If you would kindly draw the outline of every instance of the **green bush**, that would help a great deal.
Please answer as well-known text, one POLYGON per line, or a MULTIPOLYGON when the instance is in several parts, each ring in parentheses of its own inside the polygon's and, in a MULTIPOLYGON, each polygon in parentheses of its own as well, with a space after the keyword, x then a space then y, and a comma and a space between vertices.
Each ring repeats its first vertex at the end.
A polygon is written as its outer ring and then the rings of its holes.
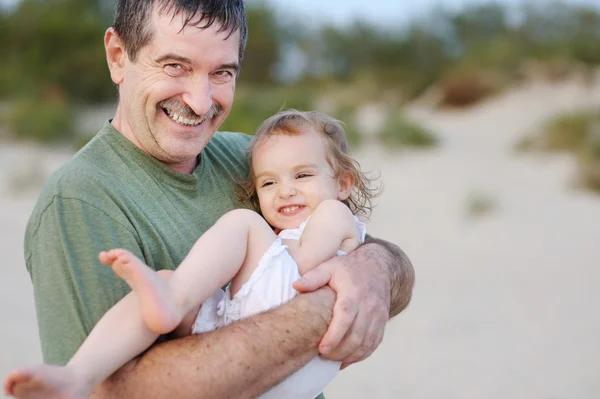
MULTIPOLYGON (((264 120, 283 109, 293 108, 303 111, 316 110, 316 99, 319 91, 309 87, 296 87, 264 88, 245 86, 237 89, 233 107, 229 115, 220 130, 225 131, 233 131, 253 135, 264 120)), ((331 115, 343 122, 347 139, 353 148, 359 147, 362 142, 362 137, 357 128, 355 122, 356 108, 348 105, 341 105, 331 115)))
POLYGON ((582 185, 600 193, 600 112, 578 112, 571 114, 561 115, 547 122, 538 136, 532 136, 517 143, 516 148, 521 151, 528 150, 569 152, 576 156, 579 174, 578 178, 582 185))
POLYGON ((466 210, 467 216, 474 219, 484 217, 488 215, 494 211, 497 207, 497 203, 491 195, 485 193, 479 192, 473 192, 468 196, 466 204, 466 210))
POLYGON ((600 160, 596 159, 591 159, 584 161, 580 162, 579 167, 580 179, 582 184, 587 188, 596 192, 600 193, 600 160))
POLYGON ((31 99, 22 101, 15 106, 8 118, 8 128, 12 135, 20 139, 31 139, 43 142, 54 142, 63 141, 73 138, 75 115, 68 104, 60 100, 31 99))
POLYGON ((449 107, 467 107, 473 105, 490 96, 498 92, 504 84, 495 74, 481 69, 473 68, 464 69, 458 68, 449 73, 442 79, 438 85, 442 94, 441 105, 449 107))
POLYGON ((110 16, 102 14, 100 3, 96 1, 68 0, 41 1, 36 0, 23 0, 10 12, 4 16, 0 31, 3 35, 2 67, 0 67, 0 96, 8 98, 34 95, 41 88, 47 86, 57 86, 70 98, 80 101, 99 102, 114 98, 115 89, 109 78, 102 38, 106 27, 110 25, 110 16))
POLYGON ((342 122, 344 129, 345 134, 349 144, 352 149, 356 149, 360 147, 363 143, 364 139, 363 135, 359 131, 356 121, 356 117, 357 109, 354 107, 346 105, 340 106, 337 110, 333 112, 332 116, 342 122))
POLYGON ((393 113, 388 119, 385 126, 378 136, 380 141, 384 146, 393 148, 406 147, 415 147, 422 148, 433 147, 438 144, 438 139, 430 132, 426 129, 408 120, 401 113, 393 113))
POLYGON ((312 110, 314 106, 312 99, 313 95, 310 91, 301 88, 285 87, 281 88, 244 86, 237 89, 233 106, 229 115, 220 130, 240 132, 247 134, 253 135, 261 123, 266 119, 282 109, 295 108, 303 111, 312 110))
POLYGON ((588 142, 593 121, 593 115, 588 112, 579 112, 572 114, 562 115, 548 122, 544 128, 541 146, 545 149, 555 151, 579 151, 585 147, 588 142))
POLYGON ((600 193, 600 113, 597 118, 597 124, 592 123, 588 131, 589 135, 584 149, 580 151, 579 158, 579 165, 580 177, 582 184, 588 188, 600 193))

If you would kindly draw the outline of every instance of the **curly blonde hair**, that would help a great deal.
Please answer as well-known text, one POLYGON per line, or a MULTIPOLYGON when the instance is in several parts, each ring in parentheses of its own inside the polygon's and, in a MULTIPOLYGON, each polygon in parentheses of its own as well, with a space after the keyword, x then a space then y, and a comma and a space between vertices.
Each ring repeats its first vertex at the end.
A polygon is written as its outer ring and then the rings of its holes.
POLYGON ((361 169, 359 163, 350 156, 349 145, 341 122, 333 117, 317 111, 300 111, 293 109, 281 111, 267 119, 260 125, 248 148, 247 159, 249 173, 244 181, 240 182, 241 190, 239 196, 242 201, 250 201, 256 210, 260 210, 255 183, 256 179, 252 168, 253 154, 255 149, 264 139, 274 135, 284 134, 289 135, 298 135, 304 133, 308 127, 325 137, 329 149, 327 159, 334 172, 334 179, 348 172, 354 177, 354 186, 348 198, 343 202, 347 205, 354 215, 368 217, 373 207, 372 200, 380 194, 381 187, 371 185, 375 179, 369 178, 361 169))

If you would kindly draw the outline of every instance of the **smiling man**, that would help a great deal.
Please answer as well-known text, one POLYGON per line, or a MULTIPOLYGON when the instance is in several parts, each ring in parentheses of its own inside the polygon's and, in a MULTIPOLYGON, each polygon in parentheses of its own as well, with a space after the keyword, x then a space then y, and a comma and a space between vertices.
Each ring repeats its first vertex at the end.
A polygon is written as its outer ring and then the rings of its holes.
MULTIPOLYGON (((247 173, 246 152, 250 137, 234 133, 215 133, 230 112, 247 36, 246 16, 242 0, 162 0, 149 1, 123 0, 116 3, 115 25, 107 30, 104 41, 111 78, 118 85, 119 101, 114 119, 106 123, 92 141, 48 180, 29 221, 25 241, 26 263, 32 279, 43 353, 45 363, 63 365, 68 361, 103 314, 129 292, 125 283, 97 260, 98 252, 115 247, 125 248, 156 270, 176 268, 197 239, 225 212, 249 205, 236 201, 236 183, 247 173)), ((351 364, 367 358, 381 342, 386 321, 409 304, 414 280, 413 269, 405 255, 394 245, 374 238, 348 256, 332 259, 304 277, 304 294, 278 308, 212 332, 159 343, 104 382, 93 396, 97 398, 252 398, 281 381, 320 352, 325 357, 351 364), (328 286, 319 287, 324 274, 330 275, 328 286)))

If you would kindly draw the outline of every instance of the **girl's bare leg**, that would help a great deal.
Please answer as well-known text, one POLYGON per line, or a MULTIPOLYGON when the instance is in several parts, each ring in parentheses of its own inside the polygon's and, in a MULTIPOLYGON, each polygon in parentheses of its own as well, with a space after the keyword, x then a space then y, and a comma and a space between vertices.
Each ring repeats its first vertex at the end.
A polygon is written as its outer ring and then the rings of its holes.
MULTIPOLYGON (((99 321, 73 357, 66 366, 57 366, 41 365, 14 371, 5 379, 4 388, 5 394, 26 399, 87 399, 98 385, 125 364, 153 344, 158 335, 147 328, 140 311, 137 293, 133 292, 127 295, 107 312, 99 321)), ((167 279, 174 272, 168 271, 161 271, 155 274, 167 279)))
POLYGON ((118 249, 103 253, 99 256, 102 262, 112 267, 116 274, 123 278, 139 296, 143 317, 149 329, 160 334, 171 332, 191 310, 196 308, 218 289, 223 286, 241 271, 246 274, 248 270, 255 268, 264 253, 276 238, 271 228, 256 212, 240 209, 228 213, 219 219, 215 225, 199 238, 183 261, 167 282, 157 277, 153 271, 139 259, 127 251, 118 249))

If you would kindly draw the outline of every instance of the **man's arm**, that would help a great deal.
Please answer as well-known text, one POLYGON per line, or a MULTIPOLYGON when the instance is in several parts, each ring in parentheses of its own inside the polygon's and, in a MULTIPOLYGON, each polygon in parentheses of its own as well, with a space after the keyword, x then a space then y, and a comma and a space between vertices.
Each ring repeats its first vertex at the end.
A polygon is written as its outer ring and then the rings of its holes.
POLYGON ((389 317, 391 318, 397 315, 407 307, 411 299, 415 281, 415 275, 413 266, 406 254, 396 245, 380 239, 368 237, 365 242, 362 248, 364 251, 363 256, 367 259, 372 259, 389 273, 390 289, 390 302, 389 317), (375 244, 380 247, 374 247, 375 244))
POLYGON ((394 316, 404 309, 410 301, 414 284, 414 270, 407 256, 395 245, 383 240, 368 238, 364 244, 346 256, 333 258, 304 275, 302 279, 293 284, 299 292, 310 292, 327 284, 336 292, 337 296, 333 311, 333 317, 329 327, 319 346, 320 353, 326 358, 344 362, 343 367, 360 361, 371 355, 382 341, 385 325, 390 317, 394 316))
POLYGON ((327 287, 315 292, 299 296, 287 304, 275 309, 232 324, 216 331, 166 342, 155 346, 137 361, 130 362, 101 385, 94 394, 93 399, 114 398, 203 398, 253 398, 280 382, 318 354, 318 344, 328 325, 335 296, 332 290, 327 287))

